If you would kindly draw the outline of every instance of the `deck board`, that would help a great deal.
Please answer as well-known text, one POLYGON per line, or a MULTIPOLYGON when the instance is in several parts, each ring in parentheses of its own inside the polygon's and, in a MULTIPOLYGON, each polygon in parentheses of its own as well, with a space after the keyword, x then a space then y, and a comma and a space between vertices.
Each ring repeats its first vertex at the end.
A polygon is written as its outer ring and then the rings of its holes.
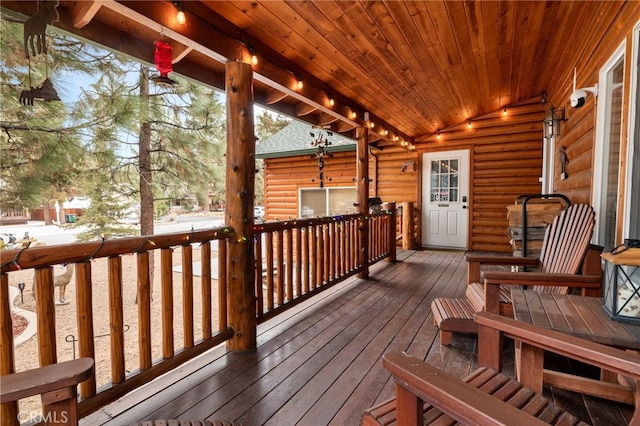
MULTIPOLYGON (((81 425, 121 425, 147 420, 165 419, 238 421, 246 426, 263 425, 359 425, 363 410, 394 395, 394 386, 389 374, 382 367, 381 356, 392 350, 402 350, 426 360, 452 374, 461 377, 477 367, 476 336, 455 334, 451 346, 440 346, 429 303, 436 297, 463 297, 465 288, 466 266, 462 252, 436 251, 402 251, 396 263, 380 262, 370 267, 370 279, 351 278, 259 326, 257 350, 241 353, 228 353, 223 346, 216 348, 82 420, 81 425)), ((603 404, 565 395, 584 417, 603 404)), ((620 418, 620 410, 614 407, 603 417, 608 420, 620 418)))

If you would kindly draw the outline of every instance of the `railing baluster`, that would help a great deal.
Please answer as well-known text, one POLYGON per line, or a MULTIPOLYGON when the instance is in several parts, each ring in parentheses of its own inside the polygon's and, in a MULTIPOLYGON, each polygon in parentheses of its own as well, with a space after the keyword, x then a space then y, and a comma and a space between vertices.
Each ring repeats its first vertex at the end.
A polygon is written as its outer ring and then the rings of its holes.
POLYGON ((40 366, 46 366, 57 362, 55 315, 54 288, 53 283, 53 267, 49 266, 44 268, 37 268, 35 272, 35 283, 37 306, 37 331, 39 351, 40 366))
POLYGON ((218 330, 222 332, 228 329, 228 318, 227 311, 228 313, 227 298, 227 239, 222 239, 218 241, 218 273, 219 271, 218 280, 218 309, 219 313, 218 320, 219 326, 218 330))
POLYGON ((194 297, 193 280, 193 257, 191 244, 182 246, 182 285, 183 301, 182 305, 183 309, 183 340, 184 348, 191 348, 194 344, 194 317, 193 312, 194 308, 193 295, 194 297))
MULTIPOLYGON (((92 301, 93 297, 92 290, 91 261, 86 261, 75 264, 76 282, 77 323, 79 338, 79 357, 87 357, 95 359, 95 345, 93 315, 93 306, 92 301)), ((81 398, 88 398, 96 395, 96 379, 95 371, 87 381, 79 384, 81 398)), ((69 264, 66 268, 73 268, 75 265, 69 264)))
POLYGON ((295 229, 295 258, 296 280, 296 291, 298 297, 302 295, 302 247, 302 234, 303 230, 300 226, 299 228, 295 229))
POLYGON ((137 287, 138 323, 139 363, 140 370, 144 370, 149 369, 152 365, 151 342, 151 287, 149 267, 149 252, 145 251, 137 254, 137 261, 138 283, 137 287))
POLYGON ((271 232, 266 234, 266 256, 267 268, 266 272, 267 290, 267 309, 271 311, 274 307, 274 275, 273 252, 274 254, 273 245, 273 235, 271 232))
POLYGON ((310 251, 310 227, 307 225, 301 229, 302 235, 302 252, 304 273, 303 280, 303 292, 308 293, 310 289, 309 279, 311 271, 310 268, 310 261, 309 257, 310 251))
MULTIPOLYGON (((9 279, 7 274, 0 274, 0 334, 1 338, 0 351, 0 375, 5 375, 15 373, 14 343, 13 330, 10 307, 9 279)), ((7 425, 14 424, 18 416, 18 406, 17 401, 0 405, 0 424, 7 425)))
POLYGON ((111 354, 111 368, 112 382, 115 384, 125 381, 124 332, 123 308, 122 285, 122 258, 119 256, 112 256, 108 258, 109 282, 109 306, 111 354))
POLYGON ((277 266, 276 271, 276 286, 277 304, 280 306, 284 304, 285 296, 285 287, 284 283, 285 279, 284 263, 283 248, 283 244, 284 239, 283 237, 284 231, 282 229, 276 232, 276 262, 277 266))
POLYGON ((202 329, 203 339, 210 339, 212 336, 212 293, 211 270, 211 245, 209 241, 201 243, 201 279, 202 325, 202 329))
POLYGON ((259 316, 264 313, 264 302, 263 279, 263 263, 262 256, 263 258, 262 247, 262 233, 255 233, 254 235, 255 241, 254 246, 255 260, 256 266, 255 281, 255 288, 257 300, 257 304, 256 309, 259 316))
POLYGON ((174 356, 174 317, 173 312, 174 308, 173 285, 173 248, 163 248, 161 251, 161 281, 162 315, 162 342, 163 358, 167 359, 174 356))
POLYGON ((295 298, 293 290, 293 229, 288 229, 282 232, 286 232, 286 259, 285 263, 286 273, 286 281, 287 297, 290 302, 295 298))
POLYGON ((312 224, 309 229, 311 237, 310 245, 311 251, 311 256, 310 261, 312 274, 311 275, 311 282, 310 289, 312 290, 317 287, 318 277, 318 266, 319 262, 318 257, 318 240, 319 226, 315 224, 312 224))

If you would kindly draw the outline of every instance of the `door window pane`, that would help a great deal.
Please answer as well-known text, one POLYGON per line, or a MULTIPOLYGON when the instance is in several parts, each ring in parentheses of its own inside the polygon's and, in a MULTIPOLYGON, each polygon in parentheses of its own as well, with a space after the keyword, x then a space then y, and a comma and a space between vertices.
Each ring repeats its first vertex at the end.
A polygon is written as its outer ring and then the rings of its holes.
POLYGON ((445 160, 433 160, 431 163, 431 177, 430 202, 458 202, 459 188, 459 175, 458 173, 459 159, 447 159, 445 160))

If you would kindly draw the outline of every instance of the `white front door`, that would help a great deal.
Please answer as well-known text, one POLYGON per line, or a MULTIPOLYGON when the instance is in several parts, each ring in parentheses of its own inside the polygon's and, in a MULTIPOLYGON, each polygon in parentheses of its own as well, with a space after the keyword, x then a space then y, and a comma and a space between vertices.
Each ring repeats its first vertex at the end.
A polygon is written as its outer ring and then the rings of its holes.
POLYGON ((423 180, 422 207, 422 246, 437 248, 444 248, 467 249, 467 244, 469 185, 469 150, 457 150, 443 152, 429 153, 423 154, 422 171, 423 180))

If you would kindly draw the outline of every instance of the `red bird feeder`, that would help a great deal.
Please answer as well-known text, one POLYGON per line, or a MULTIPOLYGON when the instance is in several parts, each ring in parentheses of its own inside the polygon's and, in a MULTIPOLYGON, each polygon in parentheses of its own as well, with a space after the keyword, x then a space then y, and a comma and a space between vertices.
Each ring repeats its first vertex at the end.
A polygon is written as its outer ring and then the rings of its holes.
POLYGON ((173 48, 170 44, 163 41, 155 41, 154 44, 155 48, 154 57, 154 62, 157 69, 160 74, 160 76, 152 78, 152 81, 157 84, 164 87, 170 87, 178 83, 168 77, 168 73, 172 72, 172 52, 173 48))

